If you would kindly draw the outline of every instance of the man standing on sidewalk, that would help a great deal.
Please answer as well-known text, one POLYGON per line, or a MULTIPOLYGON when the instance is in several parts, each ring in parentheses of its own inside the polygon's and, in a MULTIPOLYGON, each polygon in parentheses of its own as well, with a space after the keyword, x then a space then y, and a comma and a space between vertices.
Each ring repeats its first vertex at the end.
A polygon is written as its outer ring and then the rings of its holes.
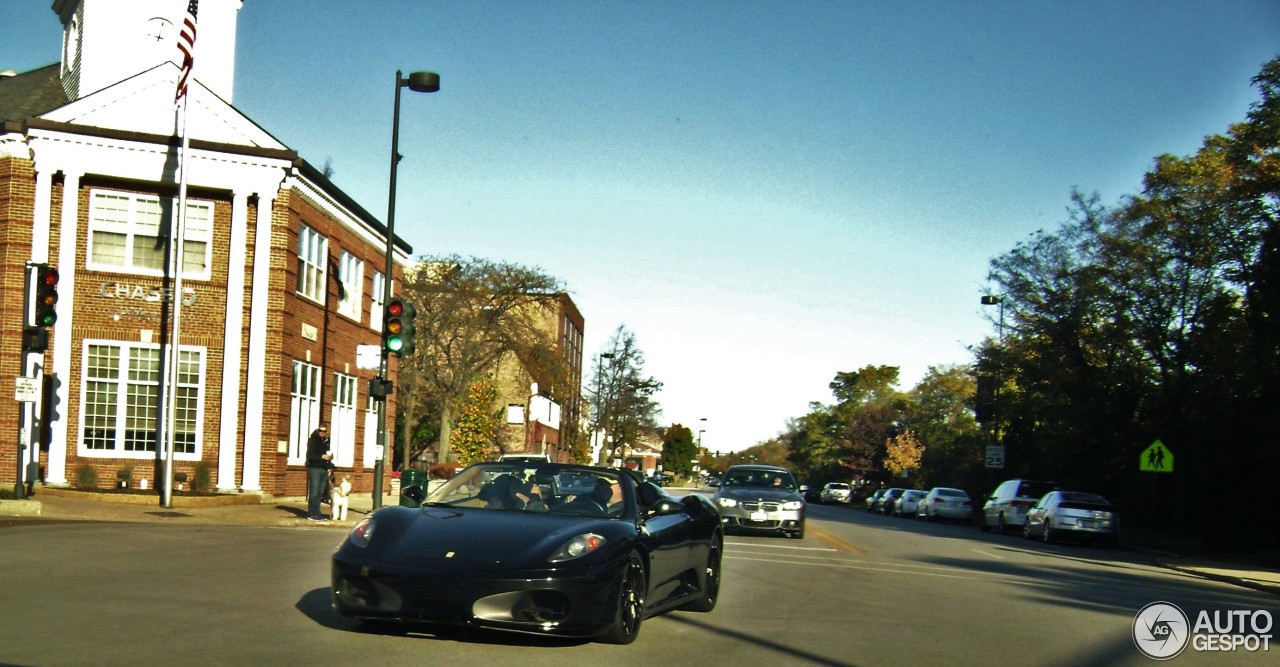
POLYGON ((308 503, 308 519, 315 521, 322 521, 327 519, 321 512, 322 496, 324 492, 332 458, 329 450, 330 446, 327 425, 321 424, 312 434, 308 441, 306 457, 306 464, 308 479, 307 499, 308 503))

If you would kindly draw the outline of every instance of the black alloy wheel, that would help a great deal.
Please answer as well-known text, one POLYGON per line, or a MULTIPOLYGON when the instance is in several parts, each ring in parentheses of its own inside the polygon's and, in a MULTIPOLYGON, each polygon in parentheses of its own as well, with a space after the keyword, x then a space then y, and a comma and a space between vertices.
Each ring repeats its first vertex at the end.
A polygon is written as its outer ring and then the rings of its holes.
POLYGON ((708 612, 713 611, 717 603, 721 577, 722 541, 718 536, 713 539, 703 575, 702 587, 699 598, 686 605, 685 609, 695 612, 708 612))
POLYGON ((647 578, 640 555, 633 552, 623 573, 618 590, 618 603, 616 607, 614 622, 600 638, 605 643, 623 645, 632 643, 638 634, 643 619, 644 609, 647 593, 647 578))

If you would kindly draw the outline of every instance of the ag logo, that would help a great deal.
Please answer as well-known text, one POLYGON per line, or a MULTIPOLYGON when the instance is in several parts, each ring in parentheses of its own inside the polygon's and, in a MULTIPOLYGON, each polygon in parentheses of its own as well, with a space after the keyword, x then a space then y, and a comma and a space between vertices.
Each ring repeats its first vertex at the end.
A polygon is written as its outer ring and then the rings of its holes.
POLYGON ((1150 658, 1158 660, 1167 660, 1180 654, 1188 644, 1190 629, 1188 618, 1180 608, 1168 602, 1154 602, 1143 607, 1134 618, 1132 629, 1133 640, 1139 651, 1150 658))

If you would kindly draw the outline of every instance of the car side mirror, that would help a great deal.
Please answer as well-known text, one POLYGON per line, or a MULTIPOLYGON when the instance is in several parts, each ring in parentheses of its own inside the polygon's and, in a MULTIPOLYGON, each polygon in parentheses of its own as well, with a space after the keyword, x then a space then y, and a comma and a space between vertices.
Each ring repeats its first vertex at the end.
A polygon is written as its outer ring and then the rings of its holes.
POLYGON ((426 495, 425 491, 421 485, 414 484, 401 488, 401 495, 402 499, 406 499, 412 502, 411 507, 419 507, 425 499, 426 495))
POLYGON ((678 514, 683 511, 683 505, 679 502, 674 501, 670 499, 662 499, 647 508, 646 513, 646 517, 663 516, 678 514))

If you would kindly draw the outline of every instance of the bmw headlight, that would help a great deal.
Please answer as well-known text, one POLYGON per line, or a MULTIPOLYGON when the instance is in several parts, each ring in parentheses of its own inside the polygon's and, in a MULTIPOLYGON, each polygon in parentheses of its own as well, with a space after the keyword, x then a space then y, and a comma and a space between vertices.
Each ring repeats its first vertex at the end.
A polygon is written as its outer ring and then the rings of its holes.
POLYGON ((564 544, 553 553, 549 559, 550 562, 561 562, 576 559, 596 551, 604 546, 606 538, 598 534, 588 533, 574 537, 564 544))
POLYGON ((733 507, 737 505, 737 501, 731 498, 725 497, 721 497, 716 500, 718 504, 724 507, 733 507))
POLYGON ((367 547, 373 535, 377 521, 371 518, 367 517, 357 523, 348 536, 348 540, 353 546, 362 547, 367 547))
POLYGON ((803 506, 803 502, 798 500, 793 500, 782 504, 781 508, 784 510, 800 510, 803 506))

